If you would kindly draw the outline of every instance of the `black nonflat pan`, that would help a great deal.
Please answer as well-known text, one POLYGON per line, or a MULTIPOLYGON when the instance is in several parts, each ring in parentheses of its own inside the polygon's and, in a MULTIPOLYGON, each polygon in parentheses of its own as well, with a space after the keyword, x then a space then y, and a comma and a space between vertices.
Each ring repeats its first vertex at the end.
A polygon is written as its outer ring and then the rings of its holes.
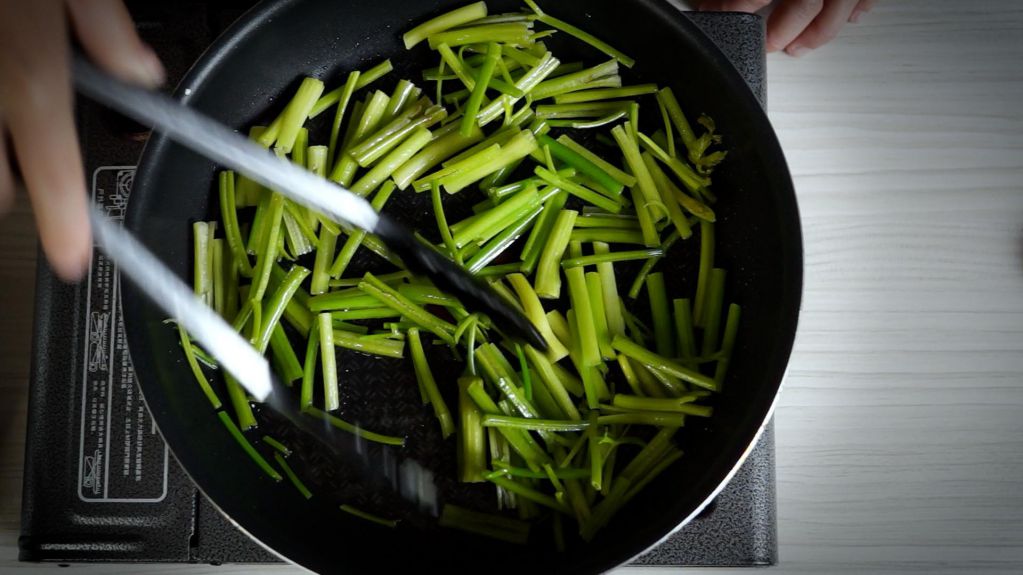
MULTIPOLYGON (((321 573, 452 571, 591 573, 610 569, 648 549, 704 507, 743 460, 773 408, 794 338, 802 284, 802 253, 798 209, 783 154, 762 109, 737 72, 715 46, 669 3, 659 0, 562 0, 545 4, 546 10, 603 38, 638 60, 630 78, 671 86, 688 114, 707 113, 715 119, 730 155, 714 174, 718 216, 716 265, 729 269, 727 300, 743 304, 743 323, 725 390, 714 400, 715 415, 703 425, 689 425, 678 437, 686 456, 648 487, 589 544, 574 543, 564 552, 554 551, 546 525, 536 526, 533 545, 520 547, 430 526, 429 512, 414 515, 393 531, 337 511, 338 498, 349 493, 361 506, 388 508, 394 498, 386 482, 366 482, 358 470, 333 470, 302 437, 269 420, 252 438, 269 431, 294 444, 312 462, 294 464, 314 482, 333 487, 306 501, 296 491, 263 475, 227 434, 186 366, 174 331, 134 287, 124 284, 123 305, 130 348, 145 398, 167 443, 200 489, 241 528, 286 559, 321 573)), ((204 54, 176 90, 182 100, 238 130, 268 121, 283 105, 275 99, 291 92, 304 74, 323 78, 330 87, 341 84, 345 74, 391 56, 397 71, 379 86, 387 91, 399 77, 418 81, 420 69, 437 64, 424 46, 406 53, 399 34, 423 19, 465 3, 461 0, 401 1, 287 0, 260 4, 240 19, 204 54)), ((342 352, 339 356, 344 417, 373 424, 375 430, 407 436, 408 447, 398 458, 416 462, 432 474, 442 499, 474 505, 492 499, 493 490, 454 483, 454 443, 441 441, 430 408, 422 408, 408 364, 342 352)), ((126 224, 187 282, 192 270, 190 222, 216 217, 213 189, 216 165, 154 134, 143 153, 126 224)), ((697 239, 675 250, 664 268, 671 282, 691 294, 697 239)), ((432 218, 422 198, 401 195, 396 217, 414 226, 431 227, 432 218)), ((562 60, 602 61, 605 57, 567 38, 548 42, 562 60)), ((439 359, 440 382, 457 374, 457 363, 439 359)), ((490 1, 491 12, 522 9, 516 2, 490 1)), ((372 461, 388 461, 376 451, 372 461)))

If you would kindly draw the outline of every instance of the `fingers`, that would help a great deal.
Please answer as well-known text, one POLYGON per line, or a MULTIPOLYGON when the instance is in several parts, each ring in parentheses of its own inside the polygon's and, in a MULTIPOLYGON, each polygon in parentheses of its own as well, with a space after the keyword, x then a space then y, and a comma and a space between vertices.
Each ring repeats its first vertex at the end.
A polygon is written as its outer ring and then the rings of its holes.
POLYGON ((863 13, 866 13, 870 11, 875 3, 875 0, 860 0, 850 16, 848 20, 851 23, 858 23, 859 20, 863 13))
POLYGON ((138 36, 130 16, 121 0, 67 0, 67 5, 76 34, 85 50, 98 65, 124 80, 150 87, 160 86, 165 78, 165 71, 157 56, 138 36))
POLYGON ((772 0, 712 0, 700 3, 699 9, 706 11, 720 11, 751 12, 756 12, 770 4, 772 0))
POLYGON ((84 179, 72 112, 72 101, 68 63, 68 47, 63 4, 54 0, 37 0, 32 2, 0 2, 0 104, 12 138, 12 143, 34 210, 43 248, 55 272, 64 279, 73 280, 81 276, 89 259, 91 244, 87 215, 84 179))
POLYGON ((767 49, 771 52, 783 49, 799 36, 802 31, 814 20, 821 11, 824 5, 824 0, 784 0, 777 5, 768 20, 767 27, 767 49))
POLYGON ((1 118, 0 121, 0 217, 8 212, 13 204, 14 196, 13 180, 11 174, 5 140, 6 138, 1 118))
POLYGON ((834 0, 827 2, 823 10, 813 21, 791 44, 786 47, 786 53, 798 57, 831 41, 837 36, 842 27, 849 19, 859 0, 834 0))

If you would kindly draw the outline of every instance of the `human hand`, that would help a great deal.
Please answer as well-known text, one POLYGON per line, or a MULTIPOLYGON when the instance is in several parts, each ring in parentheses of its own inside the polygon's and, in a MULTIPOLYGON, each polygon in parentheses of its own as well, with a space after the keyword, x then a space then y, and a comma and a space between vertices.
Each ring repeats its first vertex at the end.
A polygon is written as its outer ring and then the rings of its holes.
POLYGON ((52 267, 60 277, 70 281, 81 277, 91 256, 91 239, 87 215, 85 183, 72 106, 73 101, 69 67, 70 43, 67 29, 69 20, 83 49, 96 64, 121 79, 154 88, 164 81, 164 70, 156 54, 138 38, 129 14, 120 0, 0 0, 0 217, 10 208, 14 194, 11 162, 16 161, 32 202, 43 249, 52 267), (13 155, 8 155, 5 133, 9 135, 13 155))
POLYGON ((846 22, 856 23, 863 12, 869 12, 876 0, 697 0, 697 8, 702 11, 730 11, 755 12, 774 3, 767 22, 767 47, 770 52, 781 50, 794 57, 802 56, 834 39, 846 22))

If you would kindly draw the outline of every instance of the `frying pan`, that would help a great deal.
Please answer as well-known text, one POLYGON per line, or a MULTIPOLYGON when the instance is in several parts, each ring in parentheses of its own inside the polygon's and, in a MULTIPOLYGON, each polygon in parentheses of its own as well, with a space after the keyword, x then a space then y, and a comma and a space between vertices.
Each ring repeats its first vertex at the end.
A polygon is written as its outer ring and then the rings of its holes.
MULTIPOLYGON (((310 501, 261 473, 225 430, 191 375, 173 330, 164 325, 164 316, 133 287, 125 284, 122 303, 130 349, 145 399, 167 443, 199 489, 237 525, 283 558, 321 573, 453 571, 593 573, 611 569, 648 549, 694 516, 713 498, 742 462, 772 411, 794 339, 801 293, 802 253, 798 209, 783 154, 761 107, 731 64, 706 37, 665 0, 561 0, 544 4, 550 12, 603 38, 638 60, 628 78, 672 87, 688 114, 707 113, 715 119, 730 155, 714 174, 718 216, 716 265, 730 270, 726 300, 743 304, 743 321, 724 391, 714 399, 715 416, 683 429, 677 438, 686 455, 647 487, 589 543, 571 542, 563 553, 552 548, 549 525, 535 525, 531 545, 520 547, 434 526, 435 505, 409 503, 393 470, 416 466, 439 500, 479 507, 493 504, 493 487, 455 483, 454 441, 442 441, 430 408, 421 406, 411 368, 405 363, 339 351, 342 416, 408 439, 400 454, 355 444, 368 465, 334 466, 317 445, 266 413, 252 439, 268 433, 294 447, 296 471, 319 489, 310 501), (346 501, 406 519, 393 531, 338 511, 336 504, 346 501)), ((302 76, 312 75, 338 86, 346 73, 391 57, 397 70, 378 86, 387 92, 399 77, 419 81, 418 71, 437 62, 423 45, 406 54, 399 34, 426 18, 466 3, 462 0, 357 0, 287 0, 262 3, 247 13, 207 50, 176 89, 180 100, 239 130, 270 121, 284 103, 276 98, 292 92, 302 76)), ((182 278, 191 279, 191 222, 217 217, 213 189, 217 166, 155 133, 143 153, 125 224, 182 278)), ((677 246, 661 265, 679 294, 693 292, 698 239, 677 246)), ((429 200, 407 192, 395 198, 389 212, 409 225, 432 229, 429 200)), ((607 58, 578 42, 555 36, 548 43, 563 61, 600 62, 607 58)), ((449 395, 459 366, 441 351, 430 350, 439 381, 449 395)), ((491 13, 522 8, 515 2, 490 0, 491 13)), ((354 265, 373 270, 374 260, 363 260, 354 265)), ((453 206, 453 219, 468 206, 453 206)))

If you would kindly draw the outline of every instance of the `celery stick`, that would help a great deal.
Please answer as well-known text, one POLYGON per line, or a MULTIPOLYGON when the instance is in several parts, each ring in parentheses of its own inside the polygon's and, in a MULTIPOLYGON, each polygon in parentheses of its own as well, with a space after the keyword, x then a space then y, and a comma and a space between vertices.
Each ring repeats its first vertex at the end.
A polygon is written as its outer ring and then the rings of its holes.
POLYGON ((282 114, 282 121, 279 134, 276 141, 275 148, 286 154, 291 153, 299 130, 308 118, 313 107, 325 88, 323 82, 317 79, 308 77, 303 79, 295 95, 282 114))
POLYGON ((560 191, 548 199, 522 250, 521 257, 523 270, 528 274, 534 270, 541 255, 547 243, 558 217, 565 205, 568 196, 567 192, 560 191))
POLYGON ((690 300, 686 298, 673 300, 674 314, 676 329, 676 338, 678 345, 678 352, 684 363, 691 368, 695 367, 696 348, 690 300))
POLYGON ((238 221, 236 202, 235 172, 227 171, 221 171, 218 177, 221 218, 224 224, 225 237, 232 256, 239 267, 240 273, 247 277, 252 277, 253 270, 248 258, 242 239, 238 221))
POLYGON ((351 191, 361 196, 365 197, 391 175, 396 169, 404 164, 413 156, 429 143, 432 137, 430 131, 425 128, 421 127, 411 133, 406 140, 393 149, 389 154, 384 157, 368 172, 351 187, 351 191))
POLYGON ((380 300, 382 304, 398 312, 410 320, 431 331, 448 344, 453 344, 453 334, 456 326, 438 318, 421 307, 411 302, 395 290, 379 280, 368 272, 364 276, 364 280, 358 284, 359 289, 364 291, 380 300))
MULTIPOLYGON (((574 335, 579 338, 580 346, 581 361, 585 367, 592 367, 601 364, 598 336, 592 306, 589 299, 589 293, 583 268, 579 267, 572 267, 564 270, 568 284, 571 305, 578 323, 578 329, 574 335)), ((570 254, 577 255, 581 250, 581 246, 576 242, 571 242, 569 248, 570 254)))
POLYGON ((516 222, 506 228, 486 243, 466 264, 466 269, 471 273, 476 274, 511 246, 531 226, 542 210, 542 206, 536 205, 533 209, 516 222))
POLYGON ((253 289, 249 295, 250 299, 257 302, 261 300, 266 290, 271 269, 277 258, 277 248, 284 208, 284 197, 277 193, 271 195, 266 220, 266 237, 257 254, 257 263, 253 277, 253 289))
POLYGON ((471 131, 469 136, 463 136, 459 131, 454 131, 439 137, 432 141, 393 172, 392 176, 399 189, 404 190, 417 178, 444 160, 478 142, 483 139, 483 133, 477 125, 471 131))
POLYGON ((635 177, 625 172, 601 158, 589 150, 573 141, 568 135, 562 135, 557 138, 557 142, 584 158, 599 168, 616 181, 624 186, 631 187, 636 185, 637 181, 635 177))
MULTIPOLYGON (((360 71, 353 71, 349 75, 339 95, 338 106, 334 116, 331 130, 328 142, 327 153, 326 157, 332 162, 337 158, 338 142, 340 135, 340 128, 347 110, 348 105, 360 79, 360 71)), ((310 113, 310 117, 315 116, 316 105, 310 113)))
MULTIPOLYGON (((530 93, 533 89, 556 69, 560 62, 552 56, 550 52, 546 52, 539 63, 516 81, 515 87, 526 93, 530 93)), ((502 94, 481 110, 477 117, 481 126, 485 125, 500 116, 506 105, 511 105, 518 101, 518 98, 511 97, 506 94, 502 94)))
POLYGON ((475 85, 466 104, 463 118, 460 124, 460 133, 467 138, 473 133, 473 128, 476 124, 476 118, 485 95, 486 90, 490 82, 497 63, 501 55, 501 46, 495 42, 489 42, 486 57, 475 80, 475 85))
POLYGON ((707 356, 718 350, 720 333, 722 307, 723 303, 726 274, 725 270, 715 267, 711 272, 706 294, 704 310, 704 329, 701 350, 702 355, 707 356))
POLYGON ((579 212, 572 210, 562 210, 556 219, 547 242, 544 246, 540 257, 534 282, 535 291, 540 298, 556 299, 560 296, 561 286, 561 278, 559 273, 558 264, 568 246, 574 223, 579 212))
POLYGON ((691 395, 679 398, 654 398, 631 396, 624 394, 616 394, 613 399, 613 405, 628 411, 669 412, 705 417, 711 416, 713 411, 711 407, 693 404, 695 397, 691 395))
POLYGON ((338 234, 334 233, 327 229, 321 229, 315 256, 310 289, 310 293, 315 295, 327 292, 329 288, 328 283, 330 277, 328 270, 334 256, 338 234))
POLYGON ((416 376, 429 398, 442 431, 442 435, 445 439, 454 432, 454 422, 434 379, 429 367, 421 341, 418 328, 412 328, 408 330, 408 334, 414 369, 416 376))
POLYGON ((647 292, 650 305, 651 315, 653 321, 655 346, 658 354, 667 357, 673 356, 675 350, 671 326, 672 322, 671 311, 668 305, 668 300, 663 273, 657 272, 648 275, 646 280, 647 292))
POLYGON ((286 462, 283 456, 279 453, 274 453, 275 460, 282 469, 291 482, 306 500, 312 498, 312 493, 298 477, 286 462))
POLYGON ((583 430, 590 426, 590 422, 580 421, 572 421, 548 420, 544 419, 512 417, 499 415, 485 415, 482 420, 483 427, 494 427, 513 428, 527 430, 558 432, 577 431, 583 430))
POLYGON ((635 60, 589 33, 582 30, 575 26, 546 14, 539 7, 534 0, 525 0, 525 2, 538 16, 537 20, 578 39, 587 44, 613 58, 629 69, 634 65, 635 60))
POLYGON ((643 152, 642 157, 654 181, 663 203, 666 208, 670 220, 682 239, 688 239, 693 234, 687 218, 674 194, 677 190, 654 159, 648 152, 643 152))
POLYGON ((621 336, 615 336, 612 341, 613 347, 631 358, 651 367, 688 382, 713 391, 717 391, 717 384, 712 378, 685 367, 672 360, 657 354, 621 336))
MULTIPOLYGON (((363 72, 358 76, 358 80, 354 85, 354 90, 362 89, 378 79, 389 73, 394 69, 391 60, 387 59, 363 72)), ((341 86, 321 96, 310 112, 310 119, 315 117, 340 100, 346 90, 346 86, 341 86)))
POLYGON ((537 148, 536 140, 529 130, 522 130, 508 141, 505 145, 499 148, 500 154, 493 158, 474 161, 469 160, 459 165, 459 169, 455 170, 449 175, 440 178, 440 183, 448 193, 455 193, 499 169, 521 159, 537 148))
POLYGON ((477 382, 482 383, 478 377, 462 377, 457 380, 459 403, 459 449, 458 456, 460 481, 473 483, 483 481, 482 472, 486 465, 486 455, 484 451, 484 430, 481 424, 483 414, 469 395, 468 390, 470 385, 477 382))
POLYGON ((566 93, 584 87, 594 80, 603 77, 618 74, 618 61, 610 60, 596 66, 573 73, 560 76, 541 83, 530 93, 534 100, 538 100, 566 93))
POLYGON ((332 334, 333 345, 339 347, 369 354, 398 359, 403 358, 404 342, 400 340, 393 340, 361 335, 349 331, 338 329, 333 329, 332 334))
MULTIPOLYGON (((378 89, 364 106, 358 121, 352 132, 351 143, 359 142, 376 129, 386 109, 390 98, 378 89)), ((349 154, 347 149, 341 149, 330 174, 330 179, 344 186, 350 186, 358 165, 357 161, 349 154)))
POLYGON ((306 353, 303 368, 303 373, 302 384, 300 392, 300 408, 303 412, 313 404, 314 385, 317 357, 320 348, 319 333, 319 322, 316 322, 313 326, 310 331, 306 349, 306 353))
POLYGON ((566 164, 574 168, 580 173, 593 178, 608 195, 615 196, 620 195, 624 186, 603 169, 585 157, 557 141, 547 136, 540 136, 537 143, 548 147, 552 155, 566 164))
MULTIPOLYGON (((348 237, 329 269, 329 275, 333 278, 338 278, 342 275, 368 234, 363 230, 355 230, 348 237)), ((371 205, 375 211, 380 212, 392 194, 395 188, 393 181, 388 181, 383 184, 374 196, 371 205)), ((400 272, 403 278, 407 276, 407 272, 400 272)), ((353 284, 358 282, 352 279, 353 284)))
POLYGON ((626 243, 643 245, 645 241, 640 230, 616 228, 577 228, 571 231, 570 237, 571 241, 586 242, 603 241, 609 243, 626 243))
MULTIPOLYGON (((319 336, 322 376, 324 388, 324 406, 327 411, 336 411, 339 407, 339 397, 336 358, 334 347, 332 322, 330 313, 322 313, 317 315, 319 336)), ((313 409, 310 405, 307 411, 313 409)))
POLYGON ((705 309, 707 302, 707 295, 711 277, 711 273, 714 263, 715 239, 714 224, 703 221, 700 225, 700 259, 697 280, 697 286, 694 301, 693 314, 694 324, 698 327, 704 327, 706 323, 706 316, 705 309))
POLYGON ((404 446, 404 439, 400 437, 386 435, 366 430, 357 425, 354 425, 320 409, 310 406, 306 411, 307 414, 322 420, 337 428, 350 433, 356 436, 366 440, 387 445, 400 446, 404 446))
POLYGON ((656 84, 643 84, 639 85, 614 88, 605 88, 581 90, 556 96, 554 101, 558 104, 567 103, 577 103, 609 100, 613 99, 628 98, 636 96, 656 93, 657 89, 656 84))
POLYGON ((567 355, 568 351, 557 338, 552 331, 539 298, 527 279, 524 275, 517 273, 509 275, 507 279, 518 298, 526 315, 543 336, 548 345, 548 350, 546 356, 551 362, 558 361, 567 355))
POLYGON ((193 351, 191 341, 187 333, 181 325, 177 324, 182 347, 186 357, 186 360, 190 367, 196 380, 215 410, 221 408, 222 402, 212 388, 197 362, 196 357, 193 351))
MULTIPOLYGON (((642 205, 648 210, 650 210, 651 218, 655 223, 661 220, 666 215, 666 209, 663 205, 653 180, 643 161, 636 141, 632 139, 628 133, 631 129, 631 124, 627 121, 624 126, 620 125, 612 129, 612 135, 623 153, 627 165, 637 180, 637 186, 643 199, 642 205)), ((636 202, 637 208, 642 204, 636 202)))
POLYGON ((544 181, 553 186, 566 191, 582 200, 611 213, 618 213, 622 208, 620 200, 608 198, 607 196, 575 183, 559 176, 555 173, 538 165, 533 172, 544 181))
POLYGON ((525 22, 510 22, 489 25, 465 27, 432 34, 427 38, 431 49, 437 50, 440 45, 446 44, 451 47, 456 47, 470 44, 486 42, 498 42, 516 45, 525 45, 531 43, 530 34, 531 23, 525 22))
MULTIPOLYGON (((616 262, 640 260, 644 260, 663 255, 663 250, 659 248, 650 249, 597 253, 587 256, 581 256, 577 258, 567 258, 562 261, 562 267, 566 268, 616 262)), ((577 223, 581 220, 585 218, 578 218, 577 223)))
POLYGON ((610 338, 606 315, 604 307, 600 274, 596 272, 586 272, 585 277, 587 289, 595 327, 596 335, 602 359, 612 359, 616 356, 610 345, 610 338))
POLYGON ((723 384, 733 352, 735 340, 737 336, 738 329, 741 313, 741 309, 739 305, 733 303, 729 306, 724 334, 721 346, 721 356, 716 365, 714 378, 719 387, 723 384))

